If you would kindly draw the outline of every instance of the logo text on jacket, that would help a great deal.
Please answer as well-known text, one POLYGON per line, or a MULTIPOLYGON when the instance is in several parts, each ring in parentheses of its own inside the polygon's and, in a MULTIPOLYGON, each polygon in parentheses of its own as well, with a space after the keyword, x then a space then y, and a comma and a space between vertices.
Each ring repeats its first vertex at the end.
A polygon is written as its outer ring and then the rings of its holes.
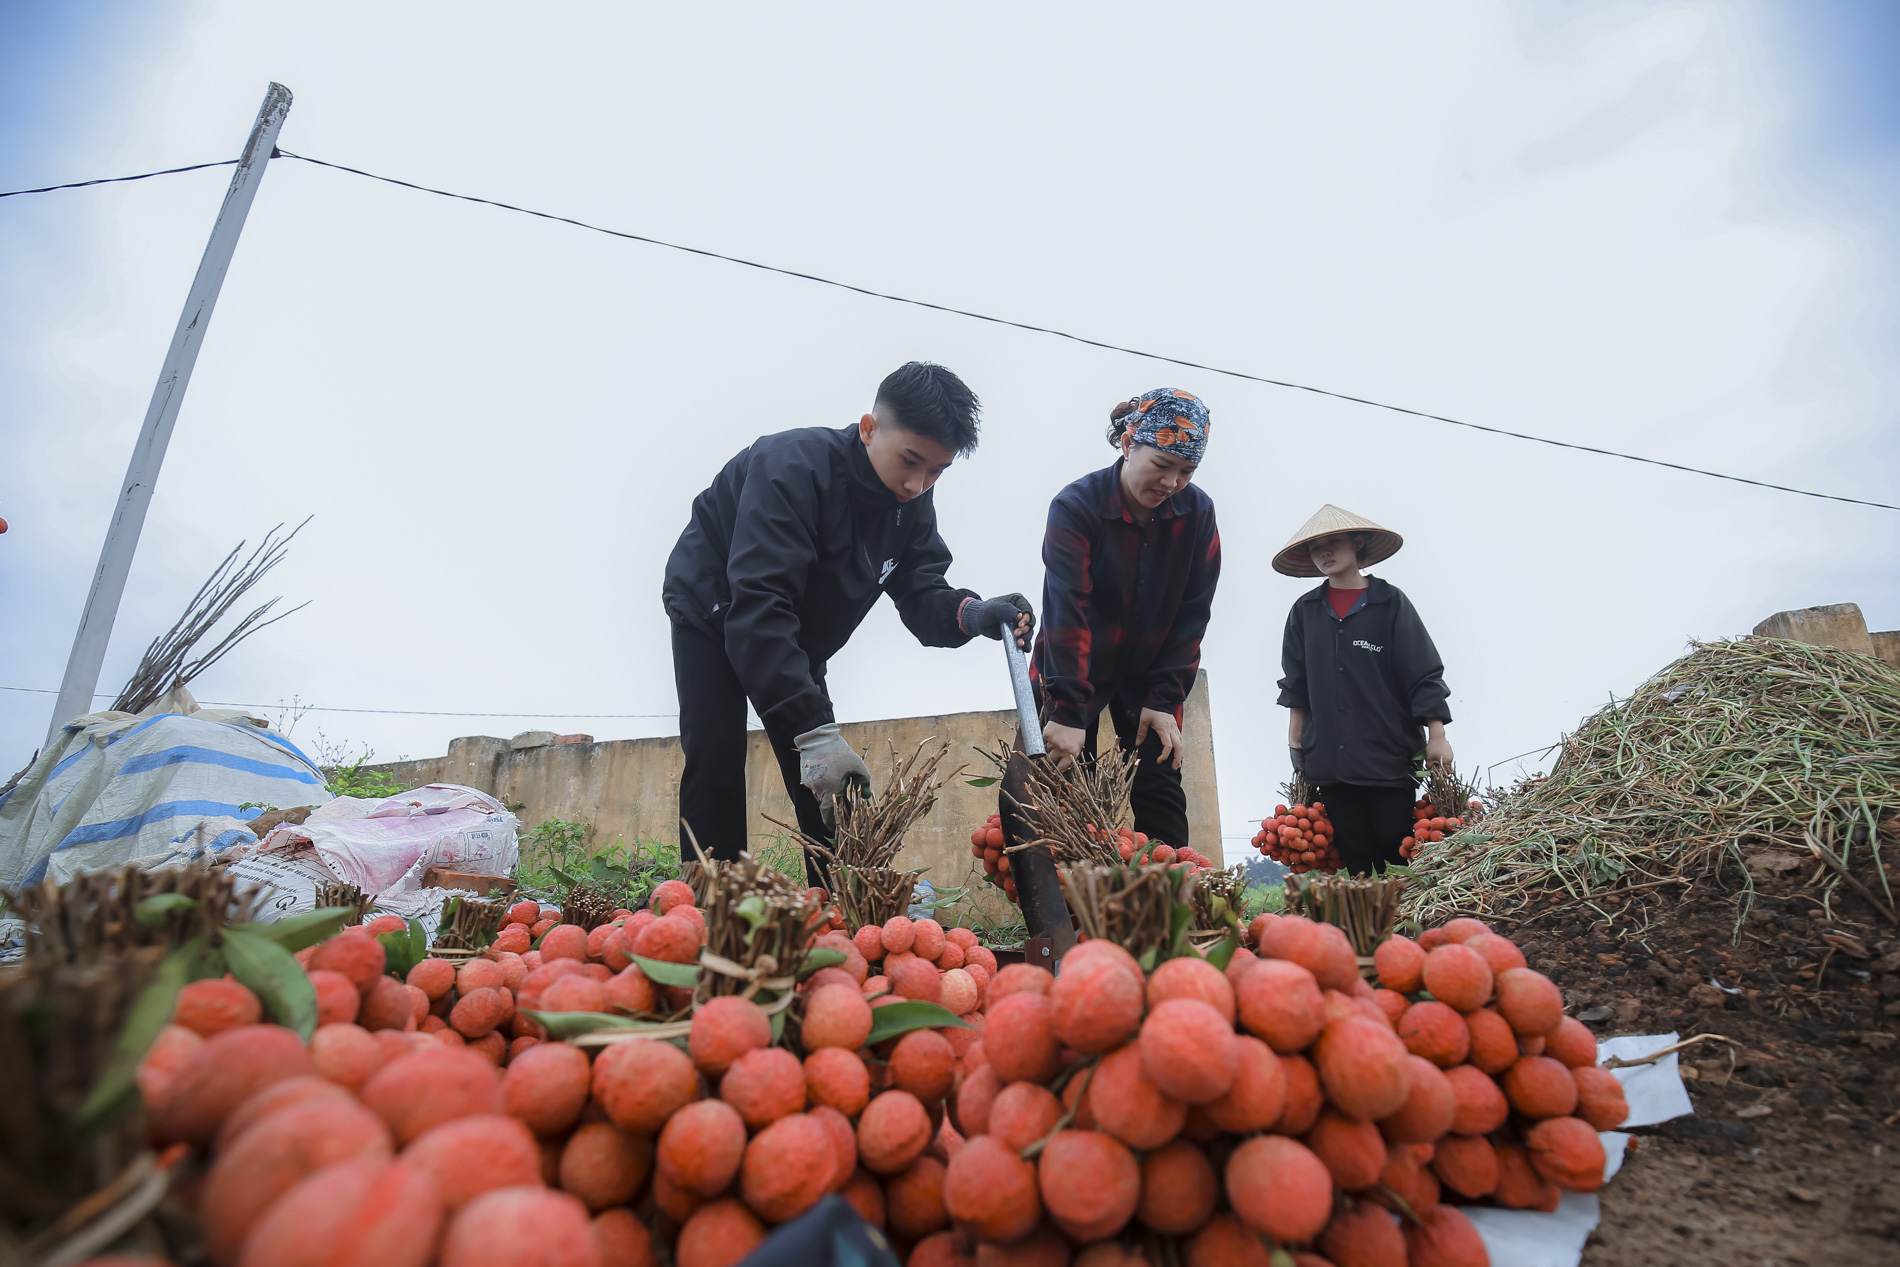
POLYGON ((1363 639, 1355 640, 1352 645, 1372 651, 1376 653, 1384 650, 1381 646, 1373 644, 1363 639))

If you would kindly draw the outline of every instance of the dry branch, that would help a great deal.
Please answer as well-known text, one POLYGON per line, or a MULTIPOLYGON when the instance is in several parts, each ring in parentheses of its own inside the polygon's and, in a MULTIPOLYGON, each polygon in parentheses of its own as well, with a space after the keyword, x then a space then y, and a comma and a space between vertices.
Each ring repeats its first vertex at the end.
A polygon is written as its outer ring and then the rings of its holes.
POLYGON ((303 608, 307 603, 265 620, 281 598, 272 598, 246 615, 207 651, 192 660, 192 653, 243 596, 283 559, 290 542, 309 521, 308 517, 280 541, 276 536, 282 525, 275 526, 242 564, 234 564, 245 543, 240 542, 206 580, 173 627, 150 643, 138 667, 110 708, 135 714, 197 677, 253 633, 303 608))
POLYGON ((940 778, 936 772, 950 750, 947 742, 925 755, 933 737, 924 739, 913 753, 900 763, 892 747, 892 770, 884 793, 876 796, 854 782, 837 798, 835 834, 831 841, 816 839, 774 819, 767 819, 793 832, 805 848, 834 863, 860 870, 891 869, 908 831, 932 811, 943 782, 961 772, 961 767, 940 778))
MULTIPOLYGON (((1060 770, 1044 756, 1026 759, 1029 775, 1013 798, 1026 823, 1034 829, 1035 838, 1010 845, 1009 853, 1037 846, 1046 847, 1058 863, 1121 865, 1119 831, 1129 820, 1129 795, 1136 769, 1135 760, 1116 746, 1094 757, 1077 760, 1060 770)), ((999 771, 1009 771, 1012 751, 1000 746, 996 752, 983 752, 999 771)))

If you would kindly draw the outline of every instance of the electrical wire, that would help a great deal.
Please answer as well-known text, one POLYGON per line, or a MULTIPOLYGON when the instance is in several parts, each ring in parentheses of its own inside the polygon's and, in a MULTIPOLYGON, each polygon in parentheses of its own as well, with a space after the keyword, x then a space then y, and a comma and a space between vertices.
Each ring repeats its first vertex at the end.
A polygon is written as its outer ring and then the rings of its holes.
POLYGON ((865 296, 1068 340, 1086 346, 1285 389, 1296 390, 1490 434, 1644 464, 1765 489, 1874 508, 1900 511, 1900 505, 1812 491, 1597 447, 1489 426, 1335 391, 1133 348, 1047 327, 884 292, 846 282, 697 247, 680 244, 486 198, 439 189, 278 149, 272 157, 285 157, 413 190, 493 207, 621 238, 825 285, 865 296))
POLYGON ((236 164, 239 159, 232 159, 205 163, 126 176, 97 179, 43 187, 0 192, 1 198, 87 187, 111 183, 118 183, 143 180, 158 176, 182 173, 236 164))
MULTIPOLYGON (((401 710, 381 708, 350 708, 293 704, 260 705, 246 702, 216 701, 200 701, 201 706, 281 710, 295 712, 313 712, 423 716, 528 719, 579 719, 590 720, 613 719, 668 719, 677 717, 678 713, 608 714, 478 712, 418 710, 401 710)), ((56 689, 0 686, 0 690, 58 695, 56 689)), ((106 693, 94 694, 94 699, 108 699, 116 697, 106 693)))
MULTIPOLYGON (((859 295, 1058 338, 1094 348, 1270 386, 1312 394, 1498 436, 1632 462, 1773 491, 1871 508, 1900 511, 1899 505, 1810 490, 1468 421, 1327 389, 1134 348, 1053 328, 884 292, 838 280, 715 251, 597 225, 574 218, 468 194, 431 187, 275 148, 271 154, 416 191, 548 220, 626 240, 643 243, 840 289, 859 295)), ((1 193, 1 197, 141 179, 231 164, 238 160, 224 161, 141 174, 1 193)))

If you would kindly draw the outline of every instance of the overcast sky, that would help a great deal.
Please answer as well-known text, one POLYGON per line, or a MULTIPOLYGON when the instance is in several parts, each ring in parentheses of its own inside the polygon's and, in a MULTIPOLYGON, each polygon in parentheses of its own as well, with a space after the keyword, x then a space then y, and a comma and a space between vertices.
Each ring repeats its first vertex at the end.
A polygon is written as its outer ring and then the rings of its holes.
MULTIPOLYGON (((297 94, 280 144, 317 158, 1091 337, 1536 434, 1883 502, 1899 492, 1900 18, 1889 3, 654 5, 116 3, 0 4, 0 189, 120 174, 235 156, 272 78, 297 94)), ((949 364, 984 398, 983 444, 937 486, 954 584, 1039 594, 1041 525, 1058 488, 1113 458, 1101 432, 1113 402, 1161 385, 1201 394, 1217 425, 1199 481, 1218 504, 1226 563, 1206 645, 1229 858, 1288 775, 1275 683, 1284 612, 1306 585, 1271 572, 1270 556, 1326 500, 1403 532, 1405 551, 1374 571, 1411 595, 1445 655, 1460 765, 1482 768, 1542 747, 1700 639, 1740 634, 1776 609, 1857 600, 1875 629, 1900 627, 1900 514, 1792 496, 1506 439, 926 311, 281 160, 268 169, 198 363, 149 516, 99 689, 112 693, 231 545, 315 515, 263 592, 311 603, 194 684, 200 699, 450 712, 670 714, 676 707, 659 582, 691 499, 734 452, 764 432, 854 421, 886 371, 912 357, 949 364)), ((0 686, 56 688, 129 451, 230 169, 0 201, 0 686)), ((831 667, 842 720, 1008 706, 1001 651, 920 649, 884 604, 831 667)), ((453 736, 547 727, 610 738, 673 733, 673 720, 307 714, 293 735, 392 757, 438 755, 453 736)), ((0 778, 25 762, 46 731, 52 696, 0 690, 0 778)))

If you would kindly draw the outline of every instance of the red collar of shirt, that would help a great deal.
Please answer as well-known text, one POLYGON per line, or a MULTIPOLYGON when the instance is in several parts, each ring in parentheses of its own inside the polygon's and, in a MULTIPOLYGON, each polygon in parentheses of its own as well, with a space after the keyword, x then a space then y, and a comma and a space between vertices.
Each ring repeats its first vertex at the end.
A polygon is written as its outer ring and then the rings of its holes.
POLYGON ((1336 616, 1343 620, 1358 600, 1367 594, 1367 588, 1351 589, 1341 589, 1333 586, 1329 583, 1327 589, 1327 598, 1336 616))

